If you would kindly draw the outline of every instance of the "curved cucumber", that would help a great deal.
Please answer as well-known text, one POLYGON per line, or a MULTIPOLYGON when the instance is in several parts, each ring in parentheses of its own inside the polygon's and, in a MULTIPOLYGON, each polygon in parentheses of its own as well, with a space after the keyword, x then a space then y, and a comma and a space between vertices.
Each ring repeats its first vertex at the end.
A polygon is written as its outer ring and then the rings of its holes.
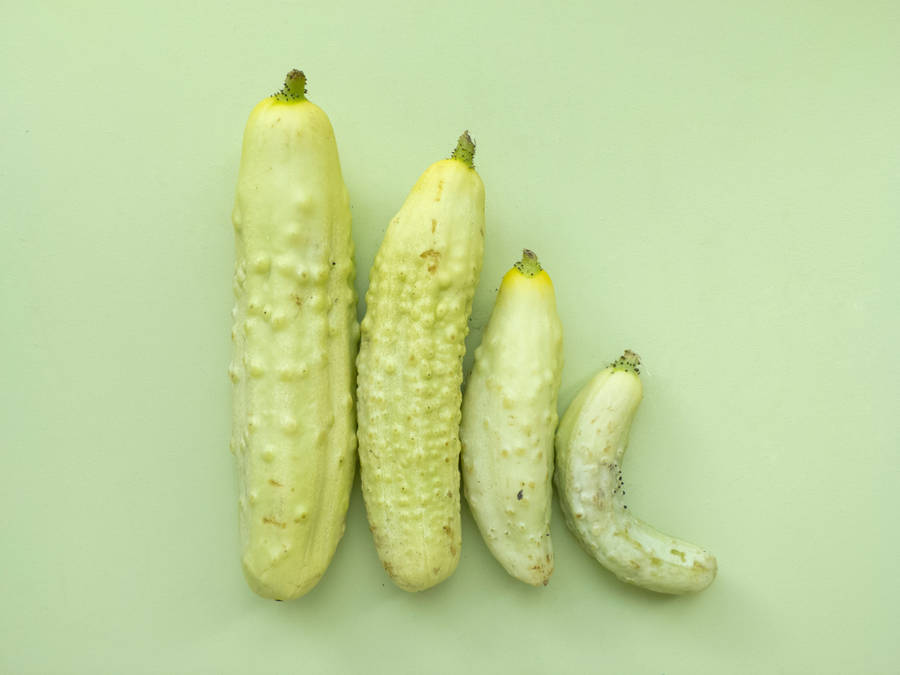
POLYGON ((657 592, 675 594, 700 591, 713 582, 717 571, 716 559, 705 549, 662 533, 635 517, 623 502, 622 463, 632 422, 642 397, 642 388, 637 369, 639 359, 633 352, 627 351, 620 359, 596 375, 581 391, 565 413, 557 433, 556 444, 556 481, 562 509, 569 527, 586 550, 621 580, 657 592))
POLYGON ((550 531, 554 438, 558 418, 557 401, 562 369, 562 332, 552 283, 532 252, 525 250, 522 259, 504 277, 470 375, 463 400, 461 429, 463 486, 472 514, 489 549, 511 576, 533 585, 547 585, 554 566, 550 531))
POLYGON ((305 76, 292 70, 282 91, 261 101, 252 111, 245 129, 233 219, 235 234, 233 361, 229 370, 233 385, 233 420, 232 449, 237 459, 242 563, 249 586, 261 596, 282 600, 302 596, 321 579, 342 536, 354 473, 356 444, 353 395, 354 357, 358 338, 350 209, 332 128, 324 112, 305 98, 305 76))
POLYGON ((472 164, 473 142, 464 133, 452 158, 435 163, 421 176, 387 230, 371 271, 358 363, 359 447, 363 495, 376 548, 386 571, 398 586, 409 591, 425 590, 448 577, 457 567, 461 547, 459 455, 460 389, 468 319, 482 263, 484 243, 484 187, 472 164))

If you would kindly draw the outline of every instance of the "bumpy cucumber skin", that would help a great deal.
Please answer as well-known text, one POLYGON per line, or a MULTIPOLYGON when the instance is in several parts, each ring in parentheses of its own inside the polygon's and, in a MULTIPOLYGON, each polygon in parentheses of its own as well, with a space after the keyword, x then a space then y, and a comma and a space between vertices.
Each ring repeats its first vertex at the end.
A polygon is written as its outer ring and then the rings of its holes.
POLYGON ((530 585, 547 585, 554 568, 552 540, 550 534, 554 438, 558 418, 557 401, 563 364, 561 323, 558 316, 552 282, 544 270, 530 278, 514 267, 504 278, 466 386, 460 433, 462 448, 462 476, 465 495, 479 529, 489 549, 510 575, 530 585))
POLYGON ((621 580, 659 593, 678 594, 701 591, 711 584, 717 573, 716 559, 707 551, 695 545, 660 532, 634 516, 623 502, 621 467, 632 422, 642 398, 642 384, 633 369, 610 366, 599 373, 581 390, 564 415, 557 432, 555 480, 563 513, 569 527, 586 551, 621 580))
POLYGON ((286 102, 270 97, 259 103, 251 113, 245 130, 233 218, 236 245, 233 361, 229 370, 233 385, 233 414, 232 451, 236 455, 243 571, 251 588, 262 597, 284 600, 299 597, 312 589, 326 571, 343 532, 355 468, 354 361, 358 337, 350 209, 331 124, 323 111, 306 99, 286 102))
POLYGON ((389 226, 371 271, 358 362, 358 428, 362 491, 376 548, 385 570, 399 587, 412 592, 426 589, 446 579, 457 567, 461 548, 459 447, 462 365, 472 301, 482 265, 484 242, 484 187, 476 171, 457 159, 439 161, 426 170, 389 226))

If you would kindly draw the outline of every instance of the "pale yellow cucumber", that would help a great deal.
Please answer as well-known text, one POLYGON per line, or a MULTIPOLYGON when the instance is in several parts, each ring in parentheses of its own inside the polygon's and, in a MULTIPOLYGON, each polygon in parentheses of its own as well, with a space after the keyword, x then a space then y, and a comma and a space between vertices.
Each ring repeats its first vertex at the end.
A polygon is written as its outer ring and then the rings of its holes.
POLYGON ((493 311, 475 356, 474 367, 466 385, 462 409, 461 437, 462 480, 467 501, 487 547, 511 576, 533 585, 546 585, 554 569, 553 550, 550 532, 554 443, 554 434, 558 420, 557 401, 562 369, 562 328, 557 312, 553 284, 531 251, 525 250, 521 261, 508 271, 501 284, 493 311))
POLYGON ((657 592, 675 594, 700 591, 713 582, 717 571, 717 560, 703 548, 660 532, 634 516, 623 501, 622 462, 627 445, 629 430, 642 397, 642 388, 638 373, 639 358, 627 350, 621 358, 595 376, 579 393, 564 415, 557 432, 555 477, 561 506, 568 525, 584 548, 601 564, 623 581, 657 592))
POLYGON ((261 101, 252 112, 245 128, 233 220, 235 233, 233 360, 229 370, 233 385, 233 419, 232 450, 236 456, 243 571, 251 589, 264 597, 282 600, 298 597, 309 591, 325 573, 343 532, 355 467, 354 361, 358 337, 350 209, 332 127, 324 112, 305 98, 305 77, 297 70, 288 74, 284 90, 261 101))
POLYGON ((465 133, 451 159, 436 162, 424 172, 389 226, 371 271, 358 363, 359 449, 363 495, 376 548, 386 571, 398 586, 409 591, 425 590, 448 577, 457 567, 461 549, 459 447, 462 364, 472 302, 482 264, 484 241, 484 187, 472 164, 474 145, 465 133))

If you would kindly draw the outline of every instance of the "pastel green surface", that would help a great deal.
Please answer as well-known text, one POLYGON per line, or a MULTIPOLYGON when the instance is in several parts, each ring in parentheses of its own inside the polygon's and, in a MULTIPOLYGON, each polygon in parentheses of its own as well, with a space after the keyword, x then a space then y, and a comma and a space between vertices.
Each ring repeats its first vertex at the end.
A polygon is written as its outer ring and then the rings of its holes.
POLYGON ((900 6, 893 2, 631 3, 339 3, 201 2, 12 3, 0 24, 3 112, 0 249, 0 344, 4 357, 0 388, 0 673, 273 672, 366 673, 880 673, 900 670, 895 634, 900 615, 896 513, 900 513, 900 358, 900 115, 900 6), (232 209, 243 125, 255 102, 277 89, 292 66, 309 75, 309 98, 325 108, 333 124, 352 207, 360 297, 384 230, 417 177, 467 127, 479 145, 475 164, 486 185, 487 242, 468 345, 477 345, 501 275, 524 246, 537 251, 553 275, 566 342, 560 413, 591 375, 628 347, 642 355, 644 395, 626 460, 629 506, 657 528, 709 547, 719 561, 719 576, 707 591, 692 597, 660 597, 619 583, 576 546, 556 508, 552 522, 556 569, 548 588, 534 589, 514 580, 490 557, 464 505, 462 559, 453 577, 427 593, 411 595, 393 587, 378 562, 356 484, 345 536, 327 573, 310 595, 278 604, 254 596, 241 577, 232 457, 228 451, 232 209))

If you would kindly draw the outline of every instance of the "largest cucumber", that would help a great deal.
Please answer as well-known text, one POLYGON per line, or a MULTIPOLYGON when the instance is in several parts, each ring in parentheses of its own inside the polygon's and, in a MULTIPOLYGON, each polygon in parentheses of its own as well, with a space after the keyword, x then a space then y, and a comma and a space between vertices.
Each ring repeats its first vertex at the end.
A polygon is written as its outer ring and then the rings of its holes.
POLYGON ((305 98, 305 76, 299 71, 290 72, 283 90, 261 101, 253 110, 245 128, 233 220, 235 235, 233 361, 229 370, 233 385, 233 420, 232 449, 237 459, 242 567, 250 587, 261 596, 282 600, 302 596, 321 579, 342 536, 355 468, 354 359, 358 336, 350 209, 332 128, 325 112, 305 98))
POLYGON ((484 187, 472 164, 474 144, 464 133, 452 158, 432 164, 416 183, 403 206, 389 226, 371 271, 358 365, 359 444, 362 485, 370 526, 382 564, 395 583, 407 591, 423 590, 447 578, 457 567, 461 545, 459 471, 462 362, 472 302, 482 263, 484 244, 484 187))

